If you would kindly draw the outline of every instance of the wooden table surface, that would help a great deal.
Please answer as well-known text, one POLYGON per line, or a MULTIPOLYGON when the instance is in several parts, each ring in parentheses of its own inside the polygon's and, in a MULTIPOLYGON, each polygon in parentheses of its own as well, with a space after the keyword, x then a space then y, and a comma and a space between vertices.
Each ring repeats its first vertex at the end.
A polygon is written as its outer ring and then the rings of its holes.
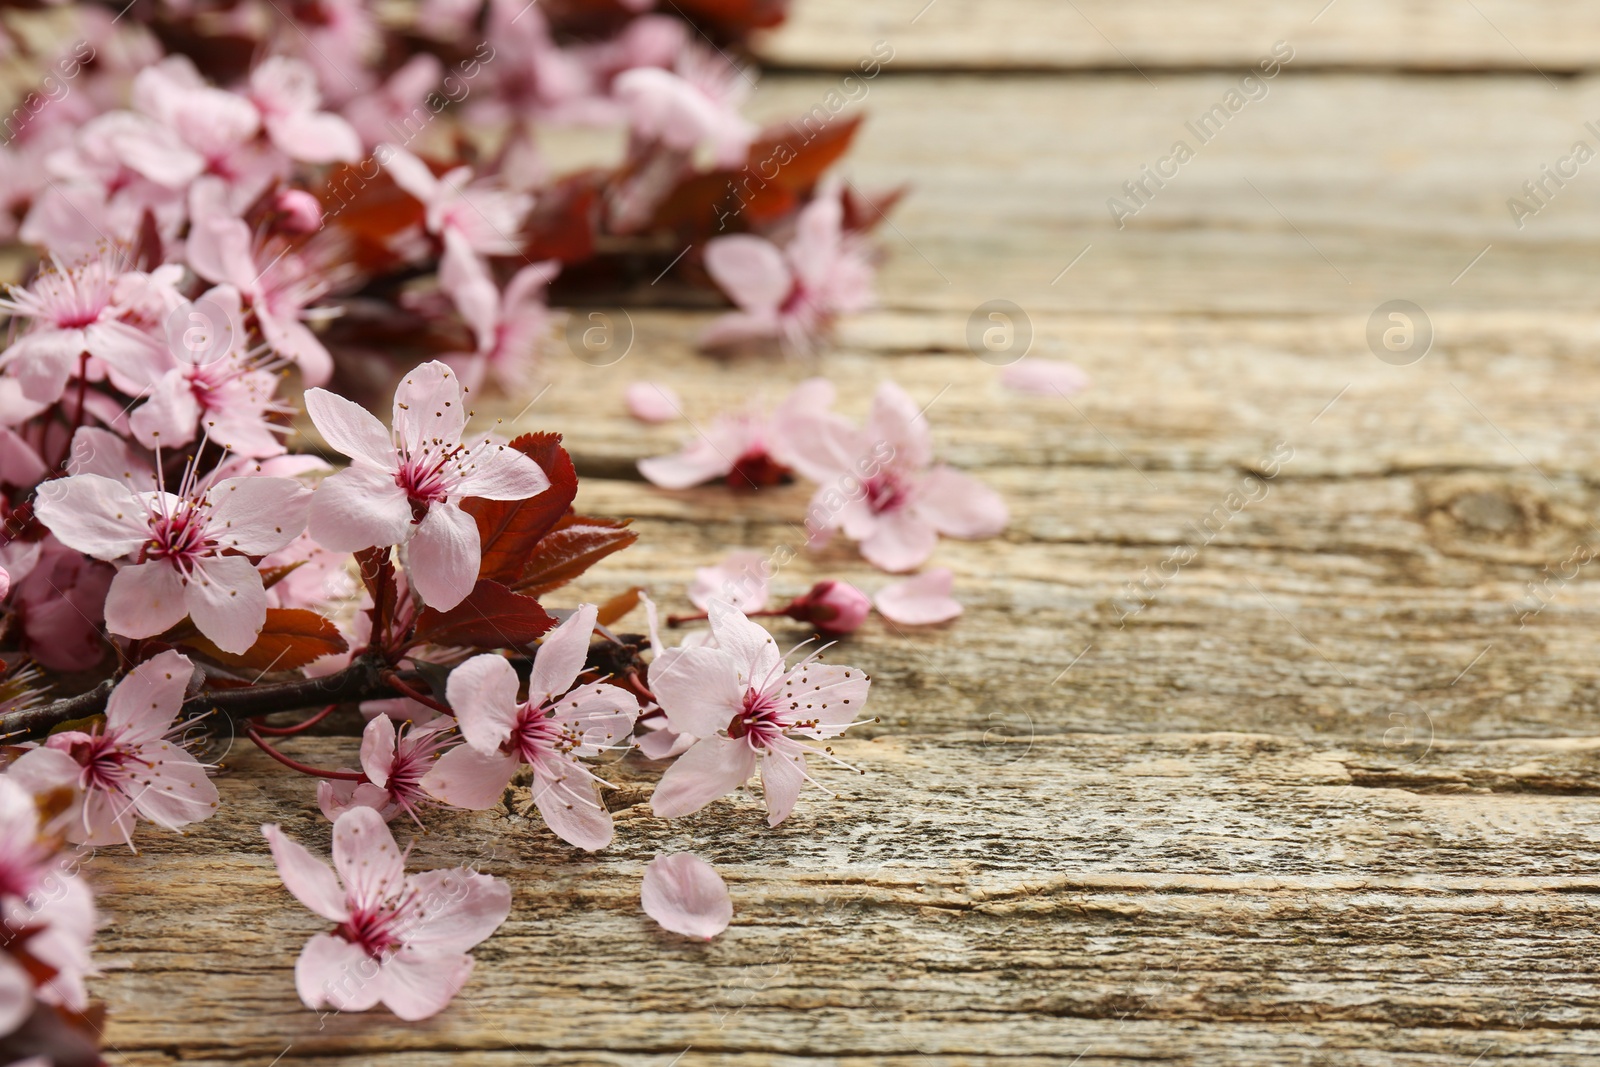
MULTIPOLYGON (((1600 160, 1581 168, 1518 225, 1506 203, 1583 142, 1600 149, 1593 6, 1572 0, 1232 0, 906 0, 796 0, 792 23, 770 40, 755 111, 771 118, 810 108, 880 39, 897 51, 862 101, 870 116, 847 170, 863 191, 914 183, 886 229, 880 309, 849 321, 819 365, 713 362, 691 349, 705 312, 634 309, 631 354, 607 369, 552 351, 546 392, 522 422, 566 433, 584 476, 581 507, 636 518, 642 542, 593 571, 574 597, 643 583, 680 611, 690 571, 737 547, 794 546, 804 487, 738 499, 717 488, 669 494, 639 482, 632 461, 674 447, 684 427, 642 429, 623 414, 623 386, 644 377, 676 386, 696 420, 819 371, 836 378, 850 413, 887 377, 927 404, 943 456, 1000 489, 1015 515, 1001 540, 939 546, 968 610, 955 624, 913 634, 875 620, 834 657, 874 672, 873 724, 835 747, 867 774, 820 771, 838 800, 809 789, 790 820, 768 831, 752 794, 669 824, 650 815, 647 765, 612 767, 618 842, 599 856, 577 853, 516 812, 449 815, 415 844, 415 867, 471 862, 514 881, 515 907, 452 1009, 419 1026, 376 1013, 319 1017, 298 1004, 291 967, 317 921, 282 891, 257 826, 273 820, 319 847, 327 837, 310 789, 242 745, 227 756, 220 813, 185 836, 145 832, 138 855, 104 852, 88 864, 111 922, 100 937, 112 1056, 127 1064, 983 1064, 1566 1064, 1600 1060, 1600 661, 1596 657, 1600 412, 1594 255, 1600 236, 1600 160), (710 857, 731 884, 736 921, 711 945, 664 934, 638 910, 638 877, 651 855, 688 848, 710 857), (996 298, 1023 308, 1036 356, 1075 360, 1094 384, 1071 402, 1007 394, 964 339, 973 309, 996 298), (1377 359, 1366 335, 1375 308, 1401 298, 1422 308, 1434 340, 1419 362, 1377 359), (1296 57, 1203 146, 1185 131, 1281 40, 1296 57), (1106 203, 1182 138, 1196 154, 1119 230, 1106 203), (1242 508, 1227 500, 1274 451, 1290 456, 1242 508), (1161 565, 1184 543, 1197 552, 1175 575, 1161 565)), ((774 583, 786 595, 833 575, 875 590, 885 582, 842 544, 788 565, 774 583)), ((354 741, 323 737, 287 747, 314 763, 351 762, 354 741)))

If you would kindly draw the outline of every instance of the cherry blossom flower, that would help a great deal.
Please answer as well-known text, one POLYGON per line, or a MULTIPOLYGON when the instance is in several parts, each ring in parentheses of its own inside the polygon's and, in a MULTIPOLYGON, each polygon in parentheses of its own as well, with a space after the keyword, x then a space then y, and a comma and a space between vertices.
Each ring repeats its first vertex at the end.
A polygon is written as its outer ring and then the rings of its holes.
POLYGON ((1002 368, 1000 375, 1001 384, 1012 391, 1046 396, 1067 398, 1086 389, 1090 382, 1083 370, 1068 361, 1026 358, 1002 368))
POLYGON ((738 551, 728 555, 720 565, 696 569, 695 577, 688 590, 689 600, 702 610, 706 610, 713 601, 720 600, 747 614, 759 611, 766 606, 769 594, 768 580, 770 567, 765 554, 753 551, 738 551))
POLYGON ((636 698, 625 690, 605 683, 590 683, 572 688, 585 663, 598 611, 594 605, 583 605, 543 639, 534 662, 525 700, 517 700, 519 682, 515 669, 501 655, 476 655, 449 675, 446 694, 467 743, 444 754, 422 782, 432 795, 462 808, 484 809, 497 803, 520 765, 529 765, 533 773, 532 798, 551 830, 569 843, 592 852, 609 844, 613 834, 611 815, 597 795, 597 786, 605 784, 579 760, 628 745, 638 707, 636 698))
POLYGON ((429 93, 440 84, 445 70, 438 58, 428 53, 421 53, 412 57, 400 67, 376 90, 354 98, 344 108, 345 117, 360 136, 365 146, 372 149, 407 129, 400 124, 414 121, 429 93))
POLYGON ((877 593, 874 602, 879 612, 891 621, 905 625, 930 625, 948 621, 962 614, 962 605, 951 596, 953 574, 948 568, 933 568, 911 578, 888 585, 877 593))
POLYGON ((466 251, 482 254, 514 254, 520 251, 515 238, 533 201, 528 195, 501 189, 495 182, 473 182, 473 169, 462 165, 436 177, 425 163, 404 149, 385 145, 377 153, 397 185, 424 205, 426 230, 445 241, 445 256, 459 255, 466 251), (460 243, 452 250, 451 237, 458 238, 460 243))
POLYGON ((453 743, 452 724, 446 716, 438 716, 434 722, 408 727, 400 733, 390 715, 378 714, 365 726, 360 753, 361 765, 368 782, 323 781, 318 784, 318 802, 323 814, 331 820, 353 807, 362 806, 378 810, 388 821, 403 812, 421 827, 420 810, 434 800, 422 787, 422 779, 432 767, 439 752, 453 743))
POLYGON ((369 807, 356 807, 338 816, 333 829, 332 868, 270 824, 262 827, 284 885, 307 909, 338 926, 333 932, 314 935, 300 954, 295 969, 297 991, 308 1008, 354 1012, 367 1010, 381 1002, 404 1021, 422 1020, 440 1012, 467 982, 474 965, 468 951, 491 935, 509 915, 512 891, 505 881, 461 867, 406 876, 403 857, 381 815, 369 807))
POLYGON ((806 754, 828 755, 798 739, 835 738, 851 725, 867 700, 870 678, 857 668, 822 664, 814 653, 788 668, 771 635, 733 608, 714 602, 708 614, 716 647, 680 647, 659 652, 650 668, 650 685, 672 728, 700 738, 664 773, 651 799, 655 814, 669 819, 689 814, 741 786, 759 766, 771 825, 776 826, 788 817, 807 779, 806 754))
POLYGON ((280 550, 304 530, 311 492, 293 479, 264 477, 226 478, 204 489, 195 484, 192 464, 177 495, 161 491, 137 493, 121 482, 94 474, 81 474, 45 483, 38 491, 38 518, 66 545, 100 560, 129 560, 112 581, 105 604, 106 625, 112 632, 131 638, 153 637, 189 617, 201 633, 226 652, 243 653, 251 647, 264 624, 267 601, 260 573, 248 558, 280 550))
POLYGON ((476 522, 457 505, 466 496, 519 501, 547 490, 549 481, 536 462, 485 435, 469 445, 462 442, 466 421, 463 389, 454 371, 434 360, 409 372, 396 389, 391 431, 361 405, 323 389, 307 390, 305 404, 314 424, 330 445, 351 458, 353 465, 320 483, 311 504, 310 529, 313 538, 332 551, 355 551, 373 546, 406 545, 408 572, 413 586, 428 605, 445 611, 463 600, 474 587, 482 555, 476 522))
POLYGON ((864 432, 836 416, 811 414, 793 432, 810 440, 811 447, 794 451, 792 466, 821 487, 813 498, 807 522, 815 545, 826 541, 832 528, 839 528, 859 543, 861 554, 876 567, 893 572, 914 569, 931 555, 940 535, 978 540, 999 534, 1009 517, 1001 497, 976 480, 945 465, 932 463, 932 434, 921 408, 897 385, 887 381, 878 388, 864 432))
POLYGON ((552 318, 543 298, 547 287, 560 271, 560 263, 552 260, 522 267, 508 282, 503 293, 497 289, 482 260, 475 256, 457 256, 441 264, 440 283, 472 330, 477 344, 476 352, 458 362, 466 389, 477 389, 486 376, 492 378, 509 394, 527 387, 533 367, 549 329, 552 318))
POLYGON ((170 355, 149 366, 145 375, 122 375, 134 379, 128 392, 150 397, 129 416, 128 426, 136 440, 147 447, 176 447, 191 443, 202 429, 206 437, 237 455, 258 459, 283 454, 282 436, 289 427, 271 417, 291 415, 293 409, 274 398, 279 380, 276 363, 247 356, 237 346, 243 335, 241 302, 238 291, 229 285, 216 286, 192 304, 179 305, 171 319, 170 355))
POLYGON ((705 247, 705 266, 715 282, 741 310, 717 320, 702 337, 702 344, 713 347, 769 338, 779 340, 792 352, 807 353, 839 315, 861 310, 873 303, 872 286, 874 270, 865 240, 842 229, 843 211, 837 188, 825 188, 799 213, 793 238, 783 249, 763 238, 743 233, 715 238, 705 247))
POLYGON ((725 882, 710 864, 692 852, 654 857, 646 867, 641 886, 641 904, 645 912, 664 928, 672 932, 709 941, 725 930, 731 921, 733 908, 725 882))
POLYGON ((795 427, 810 425, 807 417, 827 410, 835 398, 835 389, 827 379, 813 378, 800 383, 768 417, 750 410, 719 415, 677 453, 639 460, 637 469, 653 484, 666 489, 686 489, 722 476, 736 490, 753 489, 778 484, 787 476, 796 448, 803 448, 805 443, 796 436, 795 427))
POLYGON ((273 56, 262 62, 250 75, 248 97, 260 113, 262 124, 275 146, 292 159, 313 163, 354 162, 361 156, 362 142, 355 129, 342 116, 319 110, 322 101, 314 70, 301 61, 286 56, 273 56))
POLYGON ((723 56, 697 46, 687 46, 680 52, 675 72, 649 66, 627 70, 615 79, 612 92, 626 106, 633 136, 658 142, 675 151, 692 154, 702 143, 710 146, 715 164, 726 169, 742 165, 758 129, 737 111, 754 85, 749 75, 723 56))
POLYGON ((30 318, 33 326, 0 355, 0 366, 14 369, 26 398, 45 403, 58 401, 84 353, 117 367, 133 370, 160 353, 151 337, 120 320, 125 308, 119 303, 118 284, 123 273, 113 264, 112 254, 106 253, 68 268, 55 260, 26 288, 10 287, 8 296, 0 299, 0 312, 30 318))
POLYGON ((63 752, 79 765, 79 785, 84 794, 81 815, 67 827, 67 839, 93 846, 123 842, 132 847, 132 834, 137 816, 174 830, 212 815, 218 795, 206 772, 208 767, 198 762, 177 737, 190 723, 177 720, 193 670, 189 658, 168 650, 135 668, 115 686, 107 702, 104 724, 90 732, 75 730, 51 734, 44 746, 20 756, 9 773, 25 772, 39 762, 58 759, 63 752))
POLYGON ((33 547, 17 541, 0 550, 9 554, 13 547, 32 556, 32 563, 22 575, 8 563, 15 580, 11 595, 13 618, 21 624, 24 651, 44 668, 72 672, 93 667, 103 659, 109 643, 99 630, 105 618, 105 603, 115 572, 107 564, 90 559, 50 535, 33 547))
POLYGON ((332 376, 332 356, 302 320, 309 318, 307 307, 321 296, 327 286, 303 258, 275 238, 255 250, 249 225, 230 212, 215 184, 202 179, 191 188, 190 205, 192 224, 186 246, 187 263, 196 274, 210 283, 232 285, 248 303, 268 344, 280 355, 298 365, 308 385, 322 385, 332 376))
POLYGON ((0 929, 0 939, 11 941, 21 936, 28 955, 55 971, 35 989, 32 977, 24 973, 19 980, 9 956, 0 952, 0 1036, 12 1029, 19 1001, 30 1010, 34 998, 81 1012, 89 1005, 84 979, 95 972, 89 951, 96 924, 96 914, 90 889, 68 869, 69 858, 59 854, 40 818, 41 785, 51 788, 70 780, 75 787, 78 767, 71 758, 55 750, 38 750, 29 767, 0 776, 0 929), (54 757, 65 767, 53 766, 42 775, 35 773, 38 764, 54 757))
POLYGON ((183 188, 205 173, 226 186, 229 207, 241 212, 288 171, 284 157, 260 142, 261 114, 249 99, 209 85, 187 57, 175 54, 140 72, 134 80, 132 95, 135 108, 158 123, 163 135, 122 136, 115 146, 121 160, 150 180, 170 188, 183 188))
POLYGON ((625 401, 629 415, 644 423, 663 423, 682 419, 682 401, 676 392, 669 387, 657 382, 640 381, 631 383, 625 389, 625 401))

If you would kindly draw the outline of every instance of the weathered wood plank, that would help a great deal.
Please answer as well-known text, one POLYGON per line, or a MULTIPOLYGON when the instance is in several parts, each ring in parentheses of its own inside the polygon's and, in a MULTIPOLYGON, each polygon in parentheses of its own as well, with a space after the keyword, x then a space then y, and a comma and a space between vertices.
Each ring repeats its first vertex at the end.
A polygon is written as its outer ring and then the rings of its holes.
MULTIPOLYGON (((1600 227, 1600 187, 1583 168, 1562 189, 1548 182, 1548 205, 1518 227, 1506 203, 1583 141, 1600 150, 1585 122, 1600 119, 1600 85, 1588 77, 1549 82, 1537 76, 1474 79, 1295 73, 1291 67, 1203 143, 1185 125, 1223 102, 1237 77, 1170 74, 1155 88, 1137 75, 1084 77, 879 76, 862 102, 869 115, 845 172, 865 192, 911 182, 915 192, 897 208, 883 238, 892 254, 880 287, 889 308, 966 315, 984 301, 1004 297, 1035 315, 1048 309, 1159 314, 1338 312, 1365 316, 1386 299, 1407 298, 1428 309, 1591 310, 1594 303, 1585 268, 1600 227), (1138 207, 1123 187, 1168 156, 1182 139, 1195 153, 1119 230, 1107 205, 1113 196, 1138 207)), ((754 109, 772 120, 792 119, 824 101, 838 78, 791 76, 766 78, 754 109)))
MULTIPOLYGON (((138 857, 104 854, 89 865, 115 918, 103 938, 114 969, 98 985, 117 1007, 108 1036, 129 1063, 157 1063, 180 1047, 185 1061, 330 1062, 385 1052, 450 1054, 454 1063, 500 1063, 519 1053, 570 1063, 681 1062, 783 1063, 795 1051, 837 1062, 979 1062, 995 1056, 1062 1061, 1088 1048, 1097 1063, 1200 1062, 1228 1051, 1230 1063, 1413 1061, 1483 1053, 1482 1063, 1510 1062, 1536 1048, 1555 1058, 1599 1053, 1600 982, 1590 950, 1600 849, 1594 739, 1384 746, 1240 734, 1037 737, 1025 742, 972 735, 882 737, 838 746, 866 775, 822 771, 839 800, 809 794, 781 830, 764 830, 756 797, 735 798, 671 825, 647 814, 650 772, 630 762, 611 768, 620 840, 602 856, 576 854, 516 814, 448 815, 415 844, 414 865, 470 862, 519 877, 512 919, 481 951, 473 982, 449 1013, 407 1029, 376 1015, 319 1017, 294 1005, 291 967, 301 939, 319 926, 280 890, 255 825, 272 819, 318 843, 327 827, 306 810, 311 784, 271 773, 258 753, 232 753, 221 813, 186 837, 147 834, 138 857), (711 946, 662 934, 637 909, 637 875, 656 850, 703 849, 727 874, 737 906, 735 927, 711 946)), ((325 763, 353 756, 353 740, 305 739, 294 750, 325 763)), ((917 693, 884 689, 891 711, 917 712, 917 693)))
POLYGON ((1543 0, 1534 4, 1487 0, 1462 5, 1445 0, 1420 0, 1402 5, 1373 0, 1236 0, 1224 5, 1204 5, 1172 0, 1072 0, 897 0, 892 4, 865 4, 842 0, 811 0, 793 5, 788 23, 759 44, 763 64, 849 70, 880 40, 895 48, 894 65, 905 68, 1143 71, 1152 78, 1169 69, 1252 67, 1277 39, 1293 43, 1298 64, 1378 69, 1543 71, 1552 74, 1595 68, 1597 48, 1590 26, 1592 11, 1575 0, 1543 0))
MULTIPOLYGON (((1588 258, 1600 215, 1581 177, 1518 232, 1503 201, 1578 138, 1600 102, 1592 81, 1293 76, 1244 110, 1121 232, 1103 203, 1229 86, 1223 76, 978 79, 887 75, 874 81, 852 175, 866 189, 914 177, 917 191, 894 216, 882 311, 845 323, 839 348, 816 365, 709 361, 689 349, 705 315, 635 312, 636 348, 615 367, 593 368, 557 347, 543 370, 551 387, 515 425, 565 431, 585 474, 581 507, 636 517, 644 539, 557 598, 598 597, 639 582, 679 609, 689 573, 734 547, 798 546, 804 487, 739 499, 718 488, 666 494, 631 478, 634 459, 673 447, 685 427, 640 428, 620 406, 626 382, 655 377, 679 389, 695 422, 821 369, 840 383, 844 409, 858 415, 875 381, 892 375, 926 403, 944 454, 1005 493, 1015 518, 1002 540, 940 546, 969 610, 956 624, 908 637, 875 620, 836 654, 874 672, 877 722, 837 748, 868 774, 822 771, 839 801, 811 793, 781 830, 766 831, 749 796, 672 825, 648 815, 649 769, 632 762, 611 768, 619 844, 599 857, 578 856, 514 814, 450 815, 417 844, 416 865, 479 860, 517 885, 512 921, 484 947, 467 997, 434 1022, 403 1029, 384 1016, 318 1018, 296 1006, 289 971, 312 921, 279 890, 255 827, 270 819, 319 844, 327 835, 304 783, 275 774, 255 752, 230 752, 222 813, 185 838, 147 834, 138 857, 104 854, 89 866, 116 921, 104 937, 113 1040, 128 1062, 485 1063, 971 1063, 1360 1063, 1578 1062, 1600 1054, 1600 987, 1592 946, 1600 863, 1600 668, 1594 664, 1595 590, 1589 568, 1541 587, 1549 606, 1520 626, 1515 602, 1595 536, 1597 418, 1588 258), (733 930, 708 947, 661 935, 637 910, 637 875, 655 851, 700 849, 727 872, 740 913, 733 930), (970 309, 994 296, 1015 300, 1035 320, 1037 353, 1076 359, 1097 383, 1074 403, 1013 397, 964 345, 970 309), (1367 315, 1393 296, 1417 300, 1438 328, 1434 351, 1412 367, 1383 364, 1366 348, 1367 315), (1267 493, 1201 536, 1194 533, 1280 439, 1295 449, 1267 493), (1113 599, 1195 535, 1210 543, 1120 628, 1113 599)), ((788 565, 775 584, 790 594, 824 575, 883 585, 842 543, 788 565)), ((757 104, 775 116, 806 109, 836 78, 771 76, 757 104)), ((310 739, 291 748, 324 764, 354 757, 350 739, 310 739)))

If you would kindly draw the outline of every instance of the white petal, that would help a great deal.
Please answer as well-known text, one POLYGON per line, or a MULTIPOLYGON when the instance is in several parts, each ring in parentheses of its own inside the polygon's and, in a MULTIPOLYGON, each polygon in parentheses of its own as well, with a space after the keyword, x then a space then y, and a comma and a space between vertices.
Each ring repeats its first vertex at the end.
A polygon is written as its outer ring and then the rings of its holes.
POLYGON ((125 484, 93 474, 83 474, 46 482, 38 488, 36 510, 40 520, 65 545, 100 559, 113 560, 132 553, 150 537, 149 516, 143 504, 125 484))
POLYGON ((184 598, 189 614, 197 629, 226 653, 243 654, 254 644, 266 620, 267 599, 261 577, 255 566, 245 557, 223 556, 200 560, 189 577, 184 598))
POLYGON ((476 583, 481 560, 481 548, 476 521, 452 503, 434 503, 408 544, 405 557, 407 573, 413 587, 427 605, 441 611, 452 609, 469 595, 476 583))

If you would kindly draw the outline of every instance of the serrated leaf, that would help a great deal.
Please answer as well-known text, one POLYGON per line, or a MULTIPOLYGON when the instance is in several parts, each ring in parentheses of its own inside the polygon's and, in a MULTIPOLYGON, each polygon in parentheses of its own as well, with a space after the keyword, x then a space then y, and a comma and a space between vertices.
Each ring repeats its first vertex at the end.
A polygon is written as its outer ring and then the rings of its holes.
POLYGON ((513 649, 527 646, 554 626, 556 622, 532 596, 521 595, 496 582, 481 579, 466 598, 450 610, 442 612, 430 608, 424 610, 418 620, 415 636, 418 642, 444 646, 490 649, 513 649))
POLYGON ((522 500, 504 501, 468 498, 460 505, 477 522, 482 555, 478 579, 503 583, 513 582, 521 576, 538 542, 557 525, 568 511, 577 491, 578 480, 569 455, 560 445, 561 435, 552 433, 529 433, 516 438, 509 444, 537 463, 549 479, 550 487, 536 496, 522 500))
POLYGON ((323 656, 348 651, 348 646, 343 636, 331 621, 312 611, 301 609, 268 608, 265 624, 255 643, 243 654, 225 653, 202 635, 185 636, 180 643, 224 666, 265 672, 297 669, 323 656))
POLYGON ((635 542, 639 535, 626 528, 631 520, 618 520, 568 514, 540 541, 513 588, 533 596, 541 596, 575 579, 603 558, 635 542))

